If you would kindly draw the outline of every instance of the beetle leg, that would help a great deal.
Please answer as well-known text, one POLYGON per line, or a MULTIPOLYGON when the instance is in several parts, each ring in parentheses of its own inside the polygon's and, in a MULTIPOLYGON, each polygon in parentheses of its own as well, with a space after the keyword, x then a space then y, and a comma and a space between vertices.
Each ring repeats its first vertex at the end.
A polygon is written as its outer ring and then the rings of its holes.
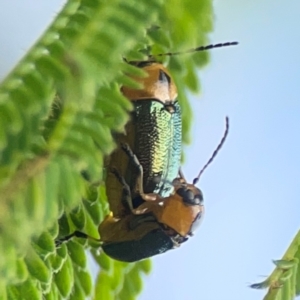
POLYGON ((156 196, 156 200, 154 201, 147 201, 143 203, 135 209, 133 211, 134 214, 139 215, 144 214, 149 212, 153 212, 154 210, 159 209, 157 208, 162 206, 158 205, 160 203, 164 201, 164 199, 158 195, 154 194, 152 194, 156 196))
POLYGON ((130 188, 129 186, 122 175, 119 172, 116 168, 112 168, 111 171, 116 177, 119 181, 123 187, 123 190, 125 194, 125 198, 130 210, 132 211, 134 210, 133 205, 131 200, 132 200, 130 188))
POLYGON ((143 223, 148 222, 157 222, 157 219, 152 215, 139 215, 141 216, 136 216, 130 220, 129 224, 129 228, 132 230, 133 230, 143 223))
POLYGON ((153 193, 146 194, 144 193, 143 184, 143 168, 139 161, 137 157, 133 152, 127 143, 122 143, 121 146, 123 150, 128 156, 137 168, 139 172, 138 181, 139 193, 143 200, 148 201, 156 201, 158 195, 153 193))
POLYGON ((79 231, 76 231, 71 234, 56 240, 55 239, 55 243, 56 247, 58 247, 63 243, 68 241, 74 237, 89 239, 92 239, 99 242, 101 240, 91 237, 88 235, 84 233, 79 231))

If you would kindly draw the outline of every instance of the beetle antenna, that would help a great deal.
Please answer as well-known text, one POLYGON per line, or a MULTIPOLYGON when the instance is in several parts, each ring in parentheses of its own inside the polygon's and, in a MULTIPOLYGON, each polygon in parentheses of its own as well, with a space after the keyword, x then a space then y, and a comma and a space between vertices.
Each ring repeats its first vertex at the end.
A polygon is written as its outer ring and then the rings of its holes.
POLYGON ((236 42, 228 42, 224 43, 212 44, 205 46, 200 46, 196 48, 190 49, 185 51, 175 52, 162 53, 158 54, 149 55, 149 58, 151 58, 159 56, 172 56, 189 53, 197 52, 206 51, 211 49, 224 47, 238 45, 238 42, 234 41, 236 42))
POLYGON ((219 151, 222 147, 227 137, 229 130, 229 119, 226 115, 226 126, 224 134, 219 144, 213 153, 211 157, 201 170, 198 175, 193 181, 193 185, 194 185, 198 182, 200 177, 204 171, 208 166, 214 159, 218 153, 219 151))

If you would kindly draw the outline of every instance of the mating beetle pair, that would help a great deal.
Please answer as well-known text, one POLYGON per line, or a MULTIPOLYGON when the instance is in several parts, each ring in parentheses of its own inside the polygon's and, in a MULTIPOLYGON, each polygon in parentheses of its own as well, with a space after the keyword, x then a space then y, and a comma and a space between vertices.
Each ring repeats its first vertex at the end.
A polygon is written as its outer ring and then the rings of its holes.
MULTIPOLYGON (((159 254, 179 246, 188 239, 202 220, 204 210, 202 193, 195 185, 203 171, 212 160, 224 142, 228 132, 228 119, 224 137, 211 158, 191 184, 187 183, 180 169, 181 147, 181 112, 177 97, 176 87, 168 71, 162 64, 150 59, 149 61, 131 63, 146 71, 148 77, 135 79, 145 86, 140 90, 135 90, 123 87, 122 92, 133 103, 134 107, 131 118, 125 129, 126 133, 117 137, 118 148, 112 154, 107 166, 108 172, 106 182, 107 195, 112 213, 100 224, 99 229, 103 249, 105 253, 115 259, 129 262, 136 261, 159 254)), ((226 43, 197 48, 186 52, 207 50, 213 48, 232 45, 237 43, 226 43)), ((80 233, 76 233, 66 238, 73 236, 85 236, 80 233)))

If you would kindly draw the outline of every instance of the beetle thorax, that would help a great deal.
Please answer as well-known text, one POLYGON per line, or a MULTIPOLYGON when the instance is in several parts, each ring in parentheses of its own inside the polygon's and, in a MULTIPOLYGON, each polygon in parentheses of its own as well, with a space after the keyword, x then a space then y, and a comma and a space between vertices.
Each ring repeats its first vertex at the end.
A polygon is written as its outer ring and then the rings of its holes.
POLYGON ((147 72, 148 76, 143 78, 138 77, 133 79, 135 80, 143 85, 143 89, 133 89, 126 87, 122 87, 122 92, 128 99, 132 100, 136 100, 155 99, 165 104, 170 104, 174 102, 177 97, 177 89, 170 74, 166 68, 162 64, 156 63, 152 63, 146 66, 142 69, 147 72))
POLYGON ((176 194, 169 197, 164 200, 162 208, 157 216, 158 221, 172 228, 182 236, 187 236, 190 234, 192 225, 199 214, 203 209, 203 205, 188 206, 184 204, 181 197, 176 194))

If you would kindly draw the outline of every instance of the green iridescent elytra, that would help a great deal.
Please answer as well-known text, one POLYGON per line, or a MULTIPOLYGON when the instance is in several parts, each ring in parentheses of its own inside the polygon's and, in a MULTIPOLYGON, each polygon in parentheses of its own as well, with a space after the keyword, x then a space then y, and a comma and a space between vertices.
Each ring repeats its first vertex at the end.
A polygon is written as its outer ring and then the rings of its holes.
MULTIPOLYGON (((132 151, 137 157, 143 168, 143 185, 145 193, 156 193, 163 197, 168 197, 173 190, 172 182, 178 175, 180 166, 181 154, 181 111, 179 103, 176 101, 169 104, 164 104, 159 101, 151 99, 147 100, 132 101, 134 109, 131 115, 131 119, 126 126, 124 134, 117 136, 117 141, 118 147, 111 155, 109 164, 109 168, 116 167, 129 186, 132 194, 132 198, 133 206, 138 206, 142 200, 138 191, 137 182, 138 172, 137 168, 133 165, 128 156, 121 148, 121 144, 128 144, 132 151)), ((106 182, 108 199, 110 199, 110 207, 113 212, 123 210, 124 201, 120 201, 123 190, 120 183, 114 174, 108 171, 106 182)))

